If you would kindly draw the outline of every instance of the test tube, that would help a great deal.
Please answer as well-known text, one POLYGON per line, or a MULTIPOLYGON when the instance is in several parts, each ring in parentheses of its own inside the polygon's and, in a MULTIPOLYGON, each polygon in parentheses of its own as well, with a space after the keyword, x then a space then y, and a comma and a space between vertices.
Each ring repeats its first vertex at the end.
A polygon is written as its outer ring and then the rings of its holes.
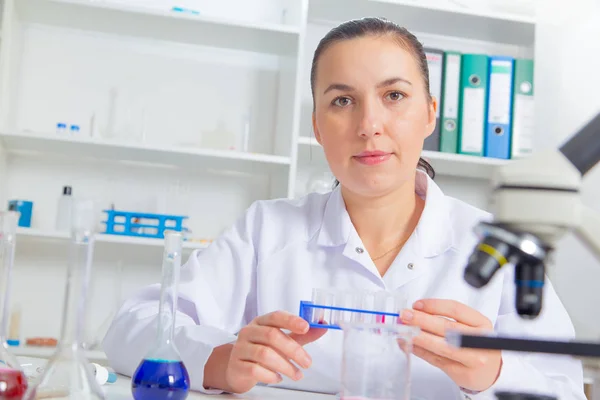
MULTIPOLYGON (((333 306, 334 298, 334 292, 328 289, 314 288, 312 292, 312 302, 314 305, 318 305, 330 307, 333 306)), ((331 323, 331 310, 324 309, 318 308, 314 308, 312 314, 311 323, 316 324, 324 324, 331 323)))
MULTIPOLYGON (((361 295, 354 292, 346 290, 342 290, 337 292, 335 298, 335 306, 341 308, 360 309, 361 295)), ((356 312, 337 310, 332 313, 333 315, 333 323, 337 325, 344 322, 352 322, 355 318, 356 312)))
MULTIPOLYGON (((406 305, 406 296, 398 292, 380 291, 375 294, 375 302, 376 310, 380 312, 393 313, 401 313, 401 311, 406 305)), ((400 317, 395 318, 387 315, 376 315, 376 323, 393 324, 400 323, 400 317)))
MULTIPOLYGON (((375 293, 367 291, 363 293, 361 297, 361 304, 360 309, 367 311, 376 311, 375 302, 375 293)), ((376 322, 375 315, 368 313, 363 313, 361 314, 357 314, 355 321, 360 323, 371 324, 376 322)))

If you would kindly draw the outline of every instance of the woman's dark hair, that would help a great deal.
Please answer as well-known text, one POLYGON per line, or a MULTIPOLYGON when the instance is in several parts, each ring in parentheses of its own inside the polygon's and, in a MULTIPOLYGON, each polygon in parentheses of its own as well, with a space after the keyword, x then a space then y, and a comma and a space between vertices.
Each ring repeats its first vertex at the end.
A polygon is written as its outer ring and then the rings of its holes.
MULTIPOLYGON (((422 45, 415 36, 406 29, 388 20, 381 18, 370 17, 345 22, 330 30, 320 41, 314 53, 311 69, 310 80, 312 96, 313 96, 313 112, 315 108, 314 91, 318 62, 323 52, 332 45, 338 42, 368 36, 391 36, 397 41, 399 45, 411 53, 418 64, 424 84, 424 88, 431 102, 431 98, 429 80, 429 71, 425 52, 422 45)), ((435 176, 435 172, 432 166, 425 160, 420 157, 417 167, 422 169, 433 179, 435 176)))

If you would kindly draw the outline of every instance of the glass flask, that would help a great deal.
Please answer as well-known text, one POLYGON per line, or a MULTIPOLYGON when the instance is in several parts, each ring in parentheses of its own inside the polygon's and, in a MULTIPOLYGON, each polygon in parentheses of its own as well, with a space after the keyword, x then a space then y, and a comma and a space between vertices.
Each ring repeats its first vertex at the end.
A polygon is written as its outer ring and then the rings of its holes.
POLYGON ((418 328, 401 325, 350 323, 341 323, 344 334, 343 345, 341 388, 340 399, 345 400, 363 399, 378 400, 410 400, 411 361, 412 340, 419 332, 418 328))
POLYGON ((163 257, 161 289, 157 322, 157 332, 156 341, 146 356, 140 363, 132 378, 132 393, 135 400, 157 400, 161 399, 182 400, 188 396, 190 384, 188 372, 174 343, 175 320, 177 305, 178 286, 181 263, 183 236, 181 232, 166 231, 163 257))
POLYGON ((0 399, 13 400, 21 399, 27 388, 27 380, 17 360, 12 353, 8 350, 7 335, 10 307, 11 285, 11 277, 14 260, 14 255, 16 243, 16 231, 19 217, 19 213, 14 211, 6 211, 0 213, 0 318, 0 399))
POLYGON ((104 395, 94 376, 93 370, 85 355, 82 345, 85 328, 85 316, 88 286, 93 257, 94 241, 95 215, 94 205, 92 201, 80 201, 75 204, 72 220, 68 259, 68 268, 61 331, 61 335, 56 352, 49 360, 43 372, 25 394, 24 400, 45 399, 64 399, 93 400, 104 399, 104 395))

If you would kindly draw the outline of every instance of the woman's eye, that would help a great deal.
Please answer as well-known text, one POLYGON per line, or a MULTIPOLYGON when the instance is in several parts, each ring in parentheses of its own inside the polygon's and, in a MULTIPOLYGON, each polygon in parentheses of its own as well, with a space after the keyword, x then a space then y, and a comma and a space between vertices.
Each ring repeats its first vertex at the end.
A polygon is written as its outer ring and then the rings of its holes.
POLYGON ((397 101, 402 99, 404 96, 402 93, 398 92, 392 92, 388 94, 388 98, 393 101, 397 101))
POLYGON ((349 98, 345 97, 339 97, 335 99, 334 99, 332 103, 337 106, 340 107, 344 107, 350 104, 351 102, 351 100, 349 98))

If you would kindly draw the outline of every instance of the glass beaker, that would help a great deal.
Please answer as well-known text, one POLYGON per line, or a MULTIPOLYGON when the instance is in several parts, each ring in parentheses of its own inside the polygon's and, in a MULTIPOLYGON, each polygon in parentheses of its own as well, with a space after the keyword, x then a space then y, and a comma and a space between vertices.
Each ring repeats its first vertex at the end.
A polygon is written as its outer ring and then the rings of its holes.
POLYGON ((372 400, 410 400, 411 362, 412 342, 414 337, 421 331, 417 328, 404 325, 349 323, 341 323, 344 332, 342 366, 341 389, 340 396, 341 400, 367 399, 372 400))
POLYGON ((175 322, 183 237, 182 232, 165 231, 165 241, 163 257, 161 290, 160 294, 156 341, 147 355, 140 363, 132 378, 132 393, 135 400, 151 400, 158 399, 183 400, 188 396, 190 384, 188 372, 174 343, 175 322))
POLYGON ((71 226, 71 239, 69 245, 68 269, 62 319, 61 336, 55 354, 51 357, 35 385, 30 386, 23 400, 46 399, 63 399, 96 400, 104 399, 104 395, 95 378, 91 365, 85 356, 82 344, 85 327, 85 316, 88 286, 93 257, 94 241, 94 230, 96 226, 94 205, 92 201, 80 201, 75 204, 71 226))

